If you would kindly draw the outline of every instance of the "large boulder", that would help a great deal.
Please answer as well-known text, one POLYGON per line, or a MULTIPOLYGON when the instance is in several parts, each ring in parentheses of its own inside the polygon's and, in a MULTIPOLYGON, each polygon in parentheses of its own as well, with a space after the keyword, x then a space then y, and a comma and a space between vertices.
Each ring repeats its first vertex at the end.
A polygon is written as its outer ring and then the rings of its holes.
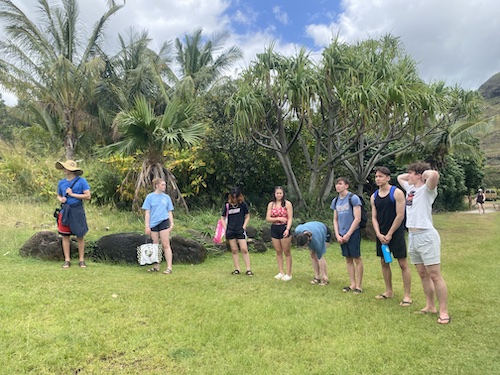
POLYGON ((138 263, 137 252, 137 248, 141 245, 151 241, 146 235, 135 233, 115 233, 117 234, 112 234, 101 237, 96 243, 92 255, 95 260, 115 262, 138 263))
MULTIPOLYGON (((42 231, 34 234, 20 249, 20 255, 24 257, 32 257, 45 260, 64 260, 62 249, 62 239, 56 232, 50 231, 42 231)), ((70 243, 70 252, 72 256, 78 254, 78 248, 76 240, 72 240, 70 243)))
POLYGON ((196 264, 201 263, 205 260, 207 255, 207 251, 205 247, 196 241, 190 239, 186 239, 180 236, 173 236, 171 239, 171 244, 173 255, 173 262, 175 263, 196 264))
MULTIPOLYGON (((96 243, 93 252, 93 257, 97 260, 115 262, 138 263, 137 254, 137 248, 141 245, 152 241, 146 235, 135 233, 118 233, 101 237, 96 243)), ((206 249, 196 241, 177 236, 171 237, 171 246, 173 254, 173 263, 181 263, 194 264, 203 262, 206 259, 207 253, 206 249)))

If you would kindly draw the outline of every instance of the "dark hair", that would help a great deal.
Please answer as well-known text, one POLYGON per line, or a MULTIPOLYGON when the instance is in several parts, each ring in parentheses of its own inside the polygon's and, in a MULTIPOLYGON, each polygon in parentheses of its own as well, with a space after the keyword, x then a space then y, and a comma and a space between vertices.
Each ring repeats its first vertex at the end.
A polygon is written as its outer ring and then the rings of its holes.
POLYGON ((428 170, 432 169, 431 168, 430 164, 425 162, 419 161, 413 163, 408 166, 407 171, 410 172, 412 171, 416 173, 417 174, 423 174, 424 171, 428 170))
POLYGON ((309 241, 310 239, 309 235, 304 232, 303 232, 296 235, 295 238, 297 246, 301 247, 306 245, 309 241))
POLYGON ((346 185, 350 185, 349 180, 345 177, 338 177, 336 180, 336 184, 340 182, 344 182, 346 185))
POLYGON ((382 166, 378 166, 374 168, 375 172, 375 173, 379 172, 385 175, 390 177, 391 175, 391 170, 390 172, 389 168, 382 166))
POLYGON ((275 194, 277 190, 282 190, 283 192, 283 197, 281 202, 281 206, 284 207, 286 206, 286 198, 285 191, 282 186, 276 186, 274 189, 273 193, 273 197, 272 201, 275 203, 276 203, 276 198, 275 194))
POLYGON ((241 194, 241 189, 238 187, 233 187, 230 191, 228 197, 228 203, 233 204, 239 204, 243 202, 244 201, 244 197, 242 193, 241 194))

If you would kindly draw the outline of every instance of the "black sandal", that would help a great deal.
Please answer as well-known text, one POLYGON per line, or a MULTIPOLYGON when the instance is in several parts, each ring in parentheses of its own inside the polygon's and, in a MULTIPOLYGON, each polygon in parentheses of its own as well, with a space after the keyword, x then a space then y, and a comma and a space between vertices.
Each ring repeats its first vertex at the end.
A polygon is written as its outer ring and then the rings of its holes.
POLYGON ((234 271, 230 273, 233 275, 239 275, 240 273, 240 271, 238 270, 234 270, 234 271))
POLYGON ((254 276, 253 272, 251 270, 247 270, 245 274, 248 276, 254 276))
POLYGON ((312 285, 318 285, 321 281, 320 279, 316 278, 315 278, 311 280, 310 283, 312 285))
POLYGON ((148 268, 147 272, 159 272, 159 269, 155 267, 153 267, 149 269, 148 268))

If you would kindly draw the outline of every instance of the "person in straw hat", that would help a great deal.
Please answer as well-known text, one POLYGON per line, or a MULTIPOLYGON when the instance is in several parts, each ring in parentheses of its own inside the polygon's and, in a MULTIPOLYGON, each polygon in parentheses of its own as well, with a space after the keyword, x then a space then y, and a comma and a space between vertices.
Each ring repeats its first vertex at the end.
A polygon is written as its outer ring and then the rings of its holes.
POLYGON ((64 162, 57 161, 55 165, 56 169, 62 170, 65 178, 59 181, 57 191, 57 197, 62 206, 62 209, 58 219, 58 230, 62 237, 62 244, 65 261, 62 268, 70 268, 70 236, 73 235, 77 236, 79 259, 79 267, 83 268, 87 268, 84 258, 84 235, 88 232, 88 228, 83 203, 84 200, 91 200, 91 194, 89 185, 85 178, 81 177, 83 170, 79 168, 76 162, 72 160, 68 160, 64 162))

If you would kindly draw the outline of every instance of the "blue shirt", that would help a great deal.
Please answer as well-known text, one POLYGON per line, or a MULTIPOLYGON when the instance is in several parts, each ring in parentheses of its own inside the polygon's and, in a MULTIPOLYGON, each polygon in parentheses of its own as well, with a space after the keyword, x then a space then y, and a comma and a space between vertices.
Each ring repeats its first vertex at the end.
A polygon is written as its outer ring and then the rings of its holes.
POLYGON ((149 227, 152 228, 156 226, 163 221, 169 218, 169 212, 174 210, 173 204, 170 196, 164 193, 158 194, 154 192, 148 194, 143 204, 142 209, 150 211, 150 218, 149 227))
POLYGON ((81 204, 83 200, 70 196, 66 196, 66 189, 73 185, 72 190, 74 194, 83 194, 85 190, 90 190, 89 185, 85 178, 78 176, 73 179, 69 181, 67 179, 63 179, 58 182, 57 194, 62 197, 66 197, 67 199, 66 203, 71 206, 81 204), (76 182, 75 179, 79 179, 76 182))
POLYGON ((361 200, 359 198, 356 194, 352 194, 352 198, 351 199, 353 207, 352 208, 349 202, 349 192, 344 198, 338 197, 333 199, 330 208, 337 211, 338 225, 339 235, 343 236, 348 232, 354 220, 353 206, 362 206, 361 200))
POLYGON ((307 231, 312 234, 312 238, 308 245, 309 249, 314 250, 319 260, 326 252, 327 228, 324 223, 315 221, 311 221, 303 224, 298 225, 295 230, 296 235, 307 231))

